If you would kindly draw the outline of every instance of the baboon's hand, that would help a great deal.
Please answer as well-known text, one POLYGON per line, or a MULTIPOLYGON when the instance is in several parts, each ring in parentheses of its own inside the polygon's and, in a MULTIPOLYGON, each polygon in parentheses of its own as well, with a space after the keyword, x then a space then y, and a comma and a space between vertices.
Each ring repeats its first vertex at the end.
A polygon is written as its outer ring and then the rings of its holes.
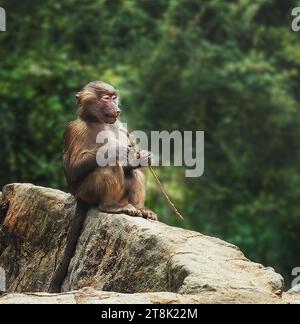
POLYGON ((118 150, 118 159, 120 163, 123 167, 128 167, 130 166, 130 162, 129 158, 130 156, 130 152, 128 147, 119 147, 118 150))
POLYGON ((143 151, 139 151, 139 156, 140 166, 144 167, 151 166, 153 163, 153 155, 152 153, 145 150, 141 150, 143 151))
POLYGON ((144 150, 138 151, 138 152, 131 147, 126 147, 128 148, 122 148, 120 151, 119 156, 119 160, 121 163, 125 168, 134 169, 142 167, 146 167, 151 165, 153 160, 153 156, 152 153, 144 150))
POLYGON ((127 146, 129 147, 119 147, 118 154, 118 159, 121 165, 125 168, 133 169, 139 167, 139 153, 134 150, 131 146, 127 146))

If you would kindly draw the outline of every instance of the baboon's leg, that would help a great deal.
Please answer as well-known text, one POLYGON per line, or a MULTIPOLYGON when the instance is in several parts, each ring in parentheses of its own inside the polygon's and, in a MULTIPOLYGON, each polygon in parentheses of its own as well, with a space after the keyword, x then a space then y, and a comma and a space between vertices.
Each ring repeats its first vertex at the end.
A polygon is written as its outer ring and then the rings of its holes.
POLYGON ((145 202, 146 194, 146 181, 145 176, 141 170, 132 170, 132 172, 126 177, 125 178, 125 188, 128 198, 129 203, 131 204, 135 207, 141 212, 143 217, 148 219, 157 220, 157 216, 153 211, 149 209, 144 206, 145 202))

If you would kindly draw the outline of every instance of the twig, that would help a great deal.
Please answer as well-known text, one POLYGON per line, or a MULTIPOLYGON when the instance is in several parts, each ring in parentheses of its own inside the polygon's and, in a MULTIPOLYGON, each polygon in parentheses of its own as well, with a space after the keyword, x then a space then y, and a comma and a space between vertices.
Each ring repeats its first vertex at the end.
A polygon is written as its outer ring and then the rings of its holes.
POLYGON ((174 204, 170 199, 168 194, 162 184, 157 175, 152 167, 153 166, 149 166, 149 168, 152 174, 160 188, 161 191, 165 199, 169 205, 173 210, 178 217, 182 220, 184 220, 184 218, 183 217, 174 204))

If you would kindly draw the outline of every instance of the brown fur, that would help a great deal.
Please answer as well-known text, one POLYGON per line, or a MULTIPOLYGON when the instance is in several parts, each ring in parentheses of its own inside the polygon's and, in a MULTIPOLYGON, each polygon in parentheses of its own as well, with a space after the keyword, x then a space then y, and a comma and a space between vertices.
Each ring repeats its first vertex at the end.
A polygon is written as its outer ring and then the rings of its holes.
MULTIPOLYGON (((111 166, 99 167, 96 162, 96 154, 101 145, 96 143, 96 138, 98 133, 103 130, 112 134, 121 128, 124 129, 123 125, 116 118, 106 117, 113 115, 118 118, 120 112, 118 99, 105 102, 101 101, 101 96, 105 95, 112 96, 117 96, 117 92, 112 86, 100 81, 94 81, 85 86, 77 95, 78 106, 78 118, 67 125, 64 141, 64 152, 63 159, 65 172, 67 180, 74 195, 84 202, 93 205, 97 205, 101 211, 112 213, 124 213, 134 216, 141 216, 151 219, 156 219, 156 215, 150 210, 144 207, 146 195, 146 184, 145 177, 141 170, 128 166, 125 169, 117 159, 117 166, 111 166)), ((126 146, 128 150, 132 150, 126 134, 117 144, 121 146, 126 146)), ((144 156, 149 156, 149 153, 143 151, 144 156)), ((136 159, 138 153, 134 152, 136 159)))

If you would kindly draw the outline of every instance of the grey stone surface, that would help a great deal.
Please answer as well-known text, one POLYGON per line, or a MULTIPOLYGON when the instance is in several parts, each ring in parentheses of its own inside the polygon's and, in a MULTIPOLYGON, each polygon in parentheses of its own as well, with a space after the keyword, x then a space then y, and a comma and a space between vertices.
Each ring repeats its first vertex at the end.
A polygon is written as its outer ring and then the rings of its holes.
MULTIPOLYGON (((282 302, 283 278, 273 270, 248 260, 237 247, 218 239, 195 232, 169 226, 162 223, 123 215, 104 214, 93 208, 88 213, 73 259, 63 285, 63 291, 76 291, 86 287, 97 288, 97 294, 106 294, 102 291, 112 291, 117 295, 109 295, 113 298, 121 298, 119 293, 156 293, 160 296, 180 296, 197 296, 197 302, 234 303, 269 303, 282 302)), ((7 271, 8 283, 8 292, 39 292, 48 290, 49 282, 64 250, 66 236, 75 207, 74 197, 61 191, 25 184, 13 184, 4 187, 0 211, 0 265, 7 271)), ((23 298, 28 295, 9 295, 4 298, 23 298)), ((43 300, 56 298, 60 299, 60 295, 50 296, 44 295, 43 300)), ((66 301, 72 299, 69 294, 62 294, 66 296, 66 301)), ((141 294, 133 298, 142 298, 141 294)))
POLYGON ((51 276, 56 266, 61 259, 65 244, 67 231, 74 212, 74 198, 70 195, 60 191, 41 187, 34 186, 30 184, 11 184, 3 187, 3 198, 0 208, 0 266, 6 270, 7 284, 7 290, 12 292, 37 291, 47 291, 50 282, 51 276))

